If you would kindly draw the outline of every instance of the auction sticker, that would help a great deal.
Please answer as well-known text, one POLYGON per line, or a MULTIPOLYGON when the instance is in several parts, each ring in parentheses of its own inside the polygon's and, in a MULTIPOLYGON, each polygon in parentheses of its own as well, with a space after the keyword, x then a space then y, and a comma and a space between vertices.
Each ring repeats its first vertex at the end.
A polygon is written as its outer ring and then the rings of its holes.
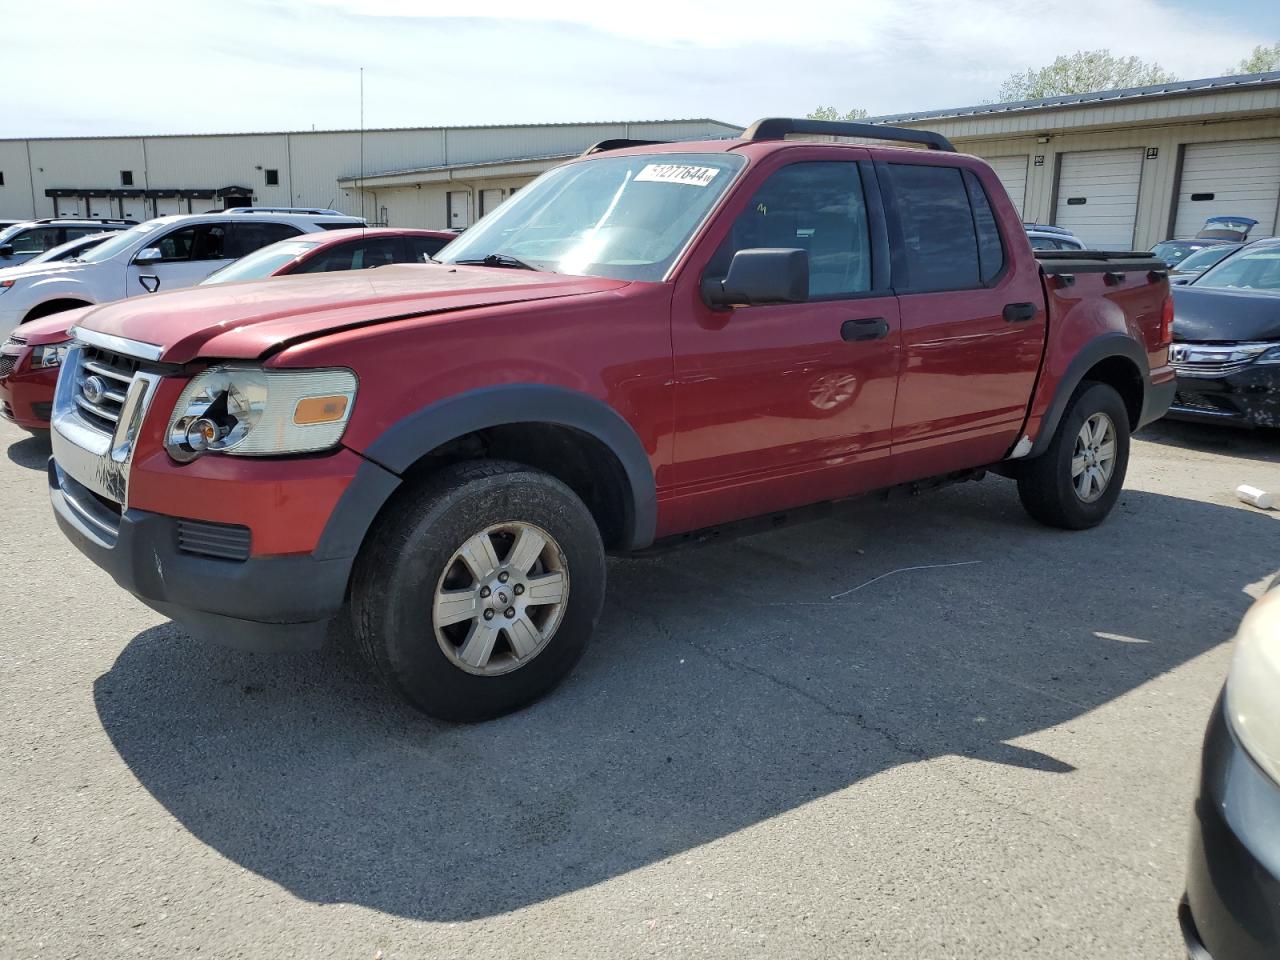
POLYGON ((720 171, 718 168, 685 164, 648 164, 635 176, 634 181, 677 183, 704 187, 710 184, 720 171))

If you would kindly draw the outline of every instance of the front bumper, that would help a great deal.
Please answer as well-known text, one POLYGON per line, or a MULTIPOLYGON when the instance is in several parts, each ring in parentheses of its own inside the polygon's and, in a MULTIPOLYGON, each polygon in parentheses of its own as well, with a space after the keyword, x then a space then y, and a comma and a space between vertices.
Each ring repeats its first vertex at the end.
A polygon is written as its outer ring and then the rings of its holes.
POLYGON ((1196 801, 1187 879, 1187 894, 1179 916, 1190 960, 1273 960, 1280 955, 1280 786, 1258 767, 1232 734, 1221 699, 1213 712, 1204 743, 1199 796, 1196 801))
POLYGON ((9 355, 10 359, 0 356, 0 416, 26 430, 41 431, 49 429, 52 406, 59 368, 32 369, 30 365, 33 350, 25 346, 20 353, 9 355))
POLYGON ((1236 372, 1218 377, 1178 375, 1176 394, 1168 415, 1173 418, 1259 427, 1280 427, 1280 364, 1263 364, 1253 363, 1236 372))
POLYGON ((197 523, 133 508, 122 510, 77 482, 51 459, 48 472, 51 501, 58 525, 77 548, 144 603, 205 639, 224 645, 258 651, 311 650, 323 641, 327 622, 342 607, 355 551, 329 558, 313 554, 226 558, 192 550, 232 552, 241 540, 248 554, 248 528, 197 523))

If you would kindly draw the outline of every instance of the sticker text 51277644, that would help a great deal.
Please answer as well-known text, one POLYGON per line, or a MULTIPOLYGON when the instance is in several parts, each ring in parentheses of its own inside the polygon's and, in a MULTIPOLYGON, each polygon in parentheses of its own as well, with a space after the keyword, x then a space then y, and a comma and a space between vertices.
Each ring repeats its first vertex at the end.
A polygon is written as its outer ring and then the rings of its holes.
POLYGON ((633 179, 638 182, 661 182, 681 184, 703 187, 709 185, 720 172, 718 168, 686 164, 666 163, 664 164, 647 164, 633 179))

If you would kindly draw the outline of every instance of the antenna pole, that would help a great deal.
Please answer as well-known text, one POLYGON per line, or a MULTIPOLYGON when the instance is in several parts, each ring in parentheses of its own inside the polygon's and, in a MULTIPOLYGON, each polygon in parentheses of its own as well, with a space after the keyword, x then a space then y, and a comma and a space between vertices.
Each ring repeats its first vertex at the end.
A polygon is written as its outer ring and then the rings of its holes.
POLYGON ((360 188, 361 217, 367 221, 365 214, 364 167, 364 92, 363 75, 364 69, 362 65, 359 69, 360 122, 359 131, 359 157, 360 175, 359 180, 360 188))

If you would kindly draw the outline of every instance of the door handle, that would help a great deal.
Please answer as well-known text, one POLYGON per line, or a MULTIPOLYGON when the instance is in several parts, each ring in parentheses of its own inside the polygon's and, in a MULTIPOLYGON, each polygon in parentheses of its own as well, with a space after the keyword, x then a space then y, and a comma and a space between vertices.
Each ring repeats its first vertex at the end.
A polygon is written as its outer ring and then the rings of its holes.
POLYGON ((889 326, 885 318, 864 318, 844 321, 841 327, 841 338, 847 342, 877 340, 886 337, 889 331, 889 326))
POLYGON ((1023 302, 1025 303, 1012 303, 1005 306, 1002 313, 1004 321, 1012 323, 1025 322, 1033 319, 1037 311, 1035 303, 1023 302))
POLYGON ((148 293, 154 293, 160 288, 160 277, 153 275, 140 275, 138 278, 140 283, 148 293))

